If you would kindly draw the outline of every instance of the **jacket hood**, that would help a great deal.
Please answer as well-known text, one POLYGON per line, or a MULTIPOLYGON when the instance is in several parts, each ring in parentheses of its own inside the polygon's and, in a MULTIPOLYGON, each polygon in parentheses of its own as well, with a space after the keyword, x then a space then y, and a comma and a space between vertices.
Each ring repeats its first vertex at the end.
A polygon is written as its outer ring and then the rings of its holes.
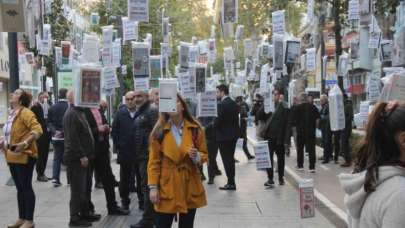
MULTIPOLYGON (((356 219, 360 219, 362 209, 368 195, 369 194, 365 192, 364 188, 366 171, 362 171, 364 172, 353 174, 340 174, 338 177, 345 193, 344 203, 350 216, 356 219)), ((398 176, 405 176, 405 168, 400 167, 396 166, 380 166, 379 169, 379 177, 376 188, 385 181, 393 177, 398 176)))

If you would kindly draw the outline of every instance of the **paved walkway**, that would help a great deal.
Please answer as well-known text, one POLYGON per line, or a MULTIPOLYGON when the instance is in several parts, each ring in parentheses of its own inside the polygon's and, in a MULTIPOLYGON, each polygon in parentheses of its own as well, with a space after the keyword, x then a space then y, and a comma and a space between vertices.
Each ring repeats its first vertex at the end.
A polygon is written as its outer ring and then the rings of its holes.
MULTIPOLYGON (((247 162, 239 146, 236 156, 241 162, 236 167, 236 179, 238 190, 234 192, 227 192, 219 191, 218 187, 225 184, 226 179, 224 175, 215 179, 215 185, 207 186, 208 206, 197 211, 196 228, 252 228, 281 227, 285 228, 304 227, 312 228, 317 227, 335 227, 317 210, 315 218, 303 219, 299 218, 299 197, 297 189, 288 181, 285 186, 277 186, 270 190, 264 188, 263 184, 266 179, 265 173, 256 171, 254 162, 247 162)), ((67 227, 68 217, 69 188, 66 184, 65 171, 62 176, 63 187, 53 188, 51 183, 40 183, 34 180, 34 187, 37 197, 35 216, 36 227, 43 228, 62 228, 67 227)), ((10 174, 4 160, 4 156, 0 155, 0 227, 4 227, 9 223, 14 221, 17 215, 16 192, 14 187, 4 186, 10 174)), ((93 227, 114 228, 127 227, 139 219, 141 213, 137 208, 136 194, 132 194, 134 205, 130 216, 120 217, 106 216, 105 200, 103 191, 96 189, 92 195, 97 211, 104 215, 101 221, 93 224, 93 227)), ((50 176, 51 168, 51 162, 49 162, 47 172, 50 176)), ((119 172, 118 167, 115 163, 113 167, 115 173, 119 172)), ((218 157, 219 164, 222 170, 222 163, 218 157)), ((53 154, 49 155, 52 160, 53 154)))

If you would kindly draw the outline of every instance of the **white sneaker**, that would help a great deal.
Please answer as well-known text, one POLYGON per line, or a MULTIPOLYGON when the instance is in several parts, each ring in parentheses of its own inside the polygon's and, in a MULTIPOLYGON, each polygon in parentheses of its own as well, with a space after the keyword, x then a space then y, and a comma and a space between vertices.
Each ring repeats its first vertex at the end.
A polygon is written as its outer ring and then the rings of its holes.
POLYGON ((315 173, 316 172, 315 169, 310 169, 309 172, 311 173, 315 173))

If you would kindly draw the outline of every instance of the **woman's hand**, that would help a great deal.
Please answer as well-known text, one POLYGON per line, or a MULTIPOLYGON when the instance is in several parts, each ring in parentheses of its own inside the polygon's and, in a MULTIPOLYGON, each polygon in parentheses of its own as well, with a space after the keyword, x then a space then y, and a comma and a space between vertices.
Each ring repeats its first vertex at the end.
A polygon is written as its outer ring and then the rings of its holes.
POLYGON ((21 153, 26 149, 27 145, 25 142, 22 142, 14 145, 15 147, 16 148, 12 151, 15 153, 21 153))
POLYGON ((200 158, 198 150, 195 148, 191 148, 189 152, 189 156, 191 160, 192 160, 194 164, 199 165, 201 161, 201 158, 200 158))
POLYGON ((150 196, 150 201, 154 204, 158 204, 160 201, 159 192, 157 188, 152 188, 154 189, 150 189, 149 198, 150 196))

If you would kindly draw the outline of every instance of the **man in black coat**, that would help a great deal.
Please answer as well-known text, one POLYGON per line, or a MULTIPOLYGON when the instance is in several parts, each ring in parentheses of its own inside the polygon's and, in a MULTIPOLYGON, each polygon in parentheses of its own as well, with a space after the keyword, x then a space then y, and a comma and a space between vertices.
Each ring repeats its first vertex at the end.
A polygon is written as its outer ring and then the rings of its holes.
MULTIPOLYGON (((94 170, 98 174, 104 190, 107 203, 107 209, 109 215, 128 215, 130 211, 120 208, 117 204, 115 194, 115 178, 112 171, 110 160, 110 147, 109 138, 110 128, 107 122, 107 120, 103 112, 98 108, 86 108, 85 113, 86 117, 95 140, 95 157, 93 166, 94 170)), ((91 207, 95 207, 94 206, 91 202, 91 207)), ((101 103, 106 103, 105 101, 101 101, 101 103)))
POLYGON ((263 121, 268 122, 268 126, 265 132, 265 139, 268 140, 269 150, 270 154, 271 168, 266 170, 268 177, 268 181, 264 185, 271 188, 274 186, 274 182, 273 161, 274 153, 276 153, 278 170, 279 182, 280 185, 284 185, 285 153, 285 145, 289 139, 288 137, 289 133, 287 129, 289 121, 289 110, 287 104, 280 98, 282 91, 278 89, 274 89, 273 94, 273 100, 275 104, 275 111, 273 112, 265 113, 264 105, 260 108, 257 114, 257 119, 263 121))
POLYGON ((236 190, 235 177, 235 161, 234 157, 236 145, 237 141, 240 136, 239 119, 239 111, 238 106, 234 100, 229 97, 229 90, 227 86, 222 84, 217 87, 217 97, 220 101, 218 105, 218 116, 215 120, 216 138, 228 180, 227 184, 225 186, 218 188, 221 190, 236 190))
POLYGON ((315 166, 316 158, 315 149, 316 127, 319 121, 320 117, 319 111, 316 106, 308 101, 305 93, 301 96, 302 102, 297 108, 295 113, 294 120, 297 130, 297 168, 299 171, 303 171, 304 155, 304 148, 308 152, 309 156, 309 169, 311 173, 315 173, 315 166))
POLYGON ((324 164, 329 163, 329 162, 332 157, 332 133, 330 125, 330 121, 329 108, 328 98, 326 94, 322 94, 320 98, 321 107, 320 114, 320 127, 322 134, 323 157, 323 161, 322 164, 324 164))
POLYGON ((241 96, 240 96, 235 99, 235 100, 238 105, 239 109, 240 119, 240 126, 241 134, 240 136, 243 140, 243 150, 248 160, 251 160, 255 158, 255 156, 251 155, 248 149, 247 142, 247 122, 249 110, 249 107, 247 103, 245 102, 243 97, 241 96))
POLYGON ((31 108, 42 128, 43 132, 42 136, 37 140, 38 152, 38 156, 36 166, 37 176, 37 180, 41 182, 46 182, 50 179, 45 175, 46 165, 48 160, 49 148, 51 137, 49 133, 47 124, 48 114, 48 109, 50 105, 48 98, 48 93, 45 91, 39 93, 38 97, 38 101, 34 103, 34 104, 31 108))
POLYGON ((94 158, 95 140, 89 125, 86 119, 85 110, 84 108, 76 107, 74 105, 74 100, 73 91, 69 91, 68 96, 70 98, 71 105, 64 115, 63 124, 63 128, 65 139, 64 161, 67 166, 68 175, 70 184, 71 197, 70 202, 70 226, 88 227, 92 225, 91 222, 100 220, 101 215, 95 214, 91 204, 91 185, 90 185, 92 177, 91 172, 91 162, 94 158))
POLYGON ((147 98, 147 93, 143 91, 135 91, 134 95, 136 110, 135 118, 133 123, 134 127, 135 157, 136 166, 137 170, 140 175, 140 179, 137 183, 141 188, 143 196, 144 202, 142 207, 144 210, 141 220, 136 224, 129 226, 132 228, 154 228, 153 218, 154 212, 153 205, 150 201, 149 196, 149 188, 147 184, 147 165, 149 157, 149 152, 148 148, 149 144, 149 136, 152 130, 155 125, 158 118, 159 113, 157 108, 153 107, 147 98))
POLYGON ((58 102, 52 106, 49 110, 48 115, 48 123, 49 127, 52 137, 52 142, 54 151, 53 164, 52 181, 55 187, 61 186, 60 178, 61 166, 63 160, 64 150, 64 142, 63 121, 63 117, 65 113, 69 106, 68 102, 66 98, 67 93, 67 89, 61 88, 59 91, 58 102))

